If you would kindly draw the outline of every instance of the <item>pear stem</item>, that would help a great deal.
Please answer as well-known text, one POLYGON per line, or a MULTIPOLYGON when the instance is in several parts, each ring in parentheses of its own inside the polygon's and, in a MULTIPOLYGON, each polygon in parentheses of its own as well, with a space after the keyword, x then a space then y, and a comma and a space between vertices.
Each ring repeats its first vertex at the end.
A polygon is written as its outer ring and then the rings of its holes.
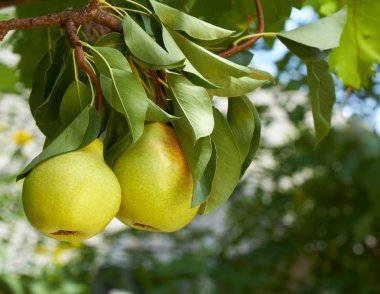
POLYGON ((161 86, 157 72, 158 71, 153 70, 149 70, 153 82, 155 89, 156 103, 161 109, 164 105, 164 101, 162 93, 161 86))

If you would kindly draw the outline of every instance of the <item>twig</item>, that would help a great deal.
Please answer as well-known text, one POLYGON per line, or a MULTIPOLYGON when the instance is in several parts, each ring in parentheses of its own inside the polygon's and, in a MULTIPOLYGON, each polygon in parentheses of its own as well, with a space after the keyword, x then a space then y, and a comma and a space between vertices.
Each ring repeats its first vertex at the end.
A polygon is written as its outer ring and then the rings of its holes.
MULTIPOLYGON (((243 51, 249 48, 260 39, 261 35, 258 35, 251 38, 242 44, 240 45, 234 45, 228 49, 220 53, 219 52, 219 56, 227 58, 243 51)), ((264 32, 264 16, 262 7, 261 0, 255 0, 255 4, 258 18, 258 28, 256 34, 260 34, 264 32)))
POLYGON ((149 70, 155 89, 156 95, 156 103, 161 109, 164 105, 164 100, 162 95, 161 86, 157 72, 154 70, 149 70))
POLYGON ((158 72, 158 81, 164 86, 164 90, 170 88, 168 84, 168 80, 167 73, 165 70, 162 70, 158 72))
POLYGON ((96 107, 99 114, 101 117, 103 105, 103 97, 100 83, 98 77, 94 71, 89 65, 86 60, 84 51, 79 38, 76 32, 77 27, 72 19, 67 19, 65 22, 66 33, 73 49, 74 49, 76 61, 80 69, 86 72, 90 78, 96 90, 96 107))
POLYGON ((127 58, 128 61, 131 67, 132 71, 143 86, 145 90, 149 97, 153 98, 155 97, 150 88, 144 81, 141 77, 137 68, 133 60, 132 56, 129 55, 127 58))
POLYGON ((274 32, 264 32, 262 33, 257 33, 249 35, 246 35, 239 38, 233 42, 233 45, 236 46, 241 42, 245 40, 251 39, 257 37, 269 37, 276 38, 278 35, 278 33, 274 32))
POLYGON ((95 23, 103 25, 107 27, 113 31, 116 32, 122 33, 123 31, 123 29, 122 22, 116 18, 103 11, 97 10, 93 18, 93 20, 95 23))

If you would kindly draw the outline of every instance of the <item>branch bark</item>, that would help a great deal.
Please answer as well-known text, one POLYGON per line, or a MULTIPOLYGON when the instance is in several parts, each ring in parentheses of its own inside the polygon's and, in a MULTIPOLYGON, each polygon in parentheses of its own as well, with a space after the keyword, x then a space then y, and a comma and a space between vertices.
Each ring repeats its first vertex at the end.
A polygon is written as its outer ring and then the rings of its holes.
MULTIPOLYGON (((219 52, 219 56, 226 58, 237 54, 249 48, 260 39, 261 36, 257 36, 248 40, 242 44, 240 45, 234 45, 228 49, 220 53, 219 52)), ((263 33, 264 31, 264 14, 263 12, 261 0, 255 0, 256 12, 257 10, 258 24, 257 33, 263 33)))
POLYGON ((76 27, 87 23, 91 21, 109 27, 112 31, 122 32, 122 25, 120 21, 112 16, 102 11, 98 10, 98 0, 90 0, 88 5, 84 8, 73 10, 66 10, 61 12, 40 16, 28 18, 11 19, 4 21, 0 21, 0 42, 4 38, 9 31, 20 29, 25 29, 60 26, 58 27, 64 27, 66 20, 71 19, 76 27))

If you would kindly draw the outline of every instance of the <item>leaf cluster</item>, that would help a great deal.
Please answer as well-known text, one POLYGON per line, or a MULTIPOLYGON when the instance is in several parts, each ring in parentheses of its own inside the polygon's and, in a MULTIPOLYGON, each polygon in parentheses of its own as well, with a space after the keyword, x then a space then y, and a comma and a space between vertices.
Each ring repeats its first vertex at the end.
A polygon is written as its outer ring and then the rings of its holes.
MULTIPOLYGON (((32 90, 29 101, 32 113, 37 125, 46 137, 44 149, 19 175, 18 179, 25 176, 39 163, 59 154, 81 149, 99 136, 104 137, 106 162, 111 166, 117 157, 141 137, 146 123, 157 121, 170 124, 175 128, 193 176, 194 184, 193 206, 202 205, 201 213, 208 213, 218 208, 228 199, 247 168, 253 160, 260 142, 260 123, 257 111, 246 95, 261 86, 273 80, 270 74, 220 57, 217 53, 226 48, 244 33, 219 27, 154 0, 150 0, 143 5, 132 1, 118 2, 118 7, 102 2, 123 25, 123 34, 112 32, 91 42, 83 29, 78 30, 78 35, 84 40, 80 43, 85 49, 86 60, 98 76, 102 94, 92 83, 85 74, 78 72, 75 56, 64 35, 59 37, 37 66, 32 83, 32 90), (228 111, 225 116, 213 104, 213 96, 228 97, 228 111), (99 102, 100 93, 105 98, 99 102), (95 102, 95 90, 98 98, 95 102)), ((318 144, 327 134, 330 127, 331 113, 335 98, 334 84, 325 59, 331 49, 338 46, 347 11, 343 9, 335 14, 295 30, 274 34, 277 38, 306 63, 311 103, 318 144)), ((283 15, 288 14, 288 5, 284 5, 283 15)))
POLYGON ((73 52, 64 35, 57 40, 53 48, 42 58, 34 74, 32 90, 29 100, 32 113, 37 125, 46 137, 44 149, 19 175, 19 179, 25 176, 41 162, 57 155, 82 148, 99 136, 103 136, 105 148, 105 160, 110 166, 121 153, 138 141, 143 133, 145 124, 154 121, 171 124, 175 129, 193 176, 194 185, 193 206, 202 205, 201 213, 210 213, 225 203, 232 193, 242 175, 254 158, 260 142, 260 122, 258 114, 252 103, 245 95, 273 78, 267 73, 234 63, 215 54, 204 47, 221 43, 230 38, 234 32, 210 24, 155 1, 151 0, 144 11, 117 8, 123 13, 123 34, 111 33, 101 37, 93 44, 82 42, 87 60, 97 73, 104 98, 102 108, 96 105, 94 89, 88 77, 77 70, 73 52), (212 99, 214 95, 230 97, 227 116, 223 115, 213 104, 212 99))

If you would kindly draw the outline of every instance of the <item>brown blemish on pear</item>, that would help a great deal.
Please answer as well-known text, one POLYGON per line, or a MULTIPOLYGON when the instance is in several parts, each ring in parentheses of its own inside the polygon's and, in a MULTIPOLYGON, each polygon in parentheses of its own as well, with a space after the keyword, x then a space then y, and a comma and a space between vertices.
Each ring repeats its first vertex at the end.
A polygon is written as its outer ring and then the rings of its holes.
POLYGON ((133 226, 141 229, 149 230, 160 231, 160 230, 152 226, 144 224, 138 223, 134 223, 133 226))
POLYGON ((49 234, 58 236, 61 235, 73 235, 71 236, 75 235, 79 235, 82 234, 78 231, 69 231, 61 230, 57 231, 49 234))

